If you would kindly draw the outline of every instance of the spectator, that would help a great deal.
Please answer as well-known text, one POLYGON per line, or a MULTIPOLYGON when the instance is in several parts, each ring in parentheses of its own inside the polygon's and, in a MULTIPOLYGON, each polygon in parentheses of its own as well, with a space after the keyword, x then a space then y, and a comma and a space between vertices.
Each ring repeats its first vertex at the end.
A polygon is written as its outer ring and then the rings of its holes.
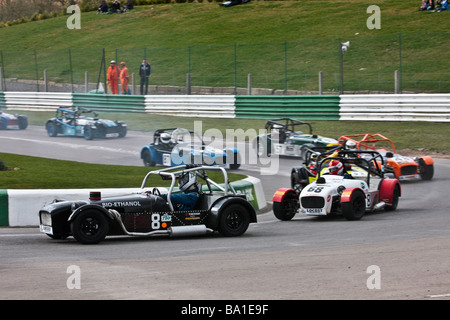
POLYGON ((118 86, 117 79, 119 75, 119 71, 115 61, 113 60, 112 60, 108 69, 107 76, 107 80, 109 84, 111 91, 112 94, 118 94, 118 86))
POLYGON ((122 92, 124 94, 129 94, 128 84, 129 82, 129 74, 128 69, 126 66, 125 62, 121 62, 120 65, 122 68, 120 71, 120 77, 122 92))
POLYGON ((124 12, 129 11, 133 9, 133 0, 127 0, 125 6, 124 4, 123 10, 124 12))
POLYGON ((112 3, 111 10, 108 12, 113 13, 121 13, 123 12, 120 7, 120 1, 118 0, 114 0, 113 5, 112 3))
POLYGON ((422 3, 421 8, 420 6, 419 11, 433 10, 435 7, 434 0, 423 0, 422 3))
POLYGON ((438 1, 437 4, 435 11, 438 12, 444 11, 445 10, 449 10, 449 7, 448 0, 440 0, 442 1, 438 1))
POLYGON ((139 70, 140 80, 140 94, 143 95, 147 95, 148 93, 148 85, 149 77, 151 74, 152 70, 151 65, 146 61, 148 60, 145 59, 144 58, 139 70))
POLYGON ((97 14, 104 14, 108 13, 108 5, 105 0, 102 0, 98 8, 98 10, 97 14))

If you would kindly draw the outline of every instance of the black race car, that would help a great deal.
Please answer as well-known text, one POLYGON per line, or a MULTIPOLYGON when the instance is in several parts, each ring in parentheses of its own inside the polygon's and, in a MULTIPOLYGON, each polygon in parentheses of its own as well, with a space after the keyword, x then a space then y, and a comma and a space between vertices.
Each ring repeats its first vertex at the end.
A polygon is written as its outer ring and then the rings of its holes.
POLYGON ((87 140, 91 140, 95 138, 104 138, 110 136, 126 137, 127 129, 127 125, 122 121, 115 121, 99 118, 97 113, 89 109, 82 107, 75 107, 72 109, 58 108, 54 117, 46 121, 45 129, 50 137, 54 137, 60 134, 71 136, 79 136, 83 137, 87 140))
POLYGON ((200 166, 179 166, 150 172, 144 177, 139 193, 126 195, 120 197, 102 198, 100 192, 91 192, 89 201, 77 201, 55 200, 51 203, 44 206, 39 212, 40 220, 40 231, 55 239, 63 239, 72 236, 81 243, 88 244, 94 244, 100 242, 108 235, 149 236, 155 235, 186 236, 184 235, 204 234, 217 231, 224 236, 241 236, 247 229, 249 224, 257 222, 255 210, 247 200, 245 195, 238 194, 229 182, 226 170, 220 167, 200 166), (171 195, 176 193, 175 182, 183 179, 187 175, 193 175, 205 184, 198 188, 198 201, 192 210, 179 210, 176 204, 172 200, 171 195), (170 188, 145 188, 147 181, 151 175, 159 176, 164 180, 171 180, 170 188), (207 171, 221 171, 224 180, 224 184, 217 183, 207 176, 207 171))

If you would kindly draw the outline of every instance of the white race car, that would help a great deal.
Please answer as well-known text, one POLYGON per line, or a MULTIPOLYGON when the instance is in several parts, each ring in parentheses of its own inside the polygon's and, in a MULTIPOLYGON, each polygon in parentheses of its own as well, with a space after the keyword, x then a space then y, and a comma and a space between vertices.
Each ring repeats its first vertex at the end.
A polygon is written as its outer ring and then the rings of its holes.
POLYGON ((375 151, 340 151, 337 157, 328 157, 319 162, 319 173, 317 180, 304 187, 300 193, 291 188, 282 188, 277 190, 273 197, 273 210, 276 217, 281 220, 291 220, 297 212, 308 215, 319 216, 325 216, 337 214, 342 214, 347 220, 359 220, 367 212, 383 208, 387 210, 396 210, 401 192, 400 182, 396 179, 385 177, 380 165, 384 161, 382 155, 375 151), (336 175, 331 170, 339 163, 341 172, 336 175), (325 165, 329 165, 328 170, 322 170, 325 165))

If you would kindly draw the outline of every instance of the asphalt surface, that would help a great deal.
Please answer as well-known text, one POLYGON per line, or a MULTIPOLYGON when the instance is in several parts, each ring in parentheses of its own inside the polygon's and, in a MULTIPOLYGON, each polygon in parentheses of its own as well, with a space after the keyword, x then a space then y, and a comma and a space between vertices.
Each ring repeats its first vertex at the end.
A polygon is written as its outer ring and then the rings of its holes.
MULTIPOLYGON (((252 224, 243 236, 235 238, 225 238, 217 234, 197 237, 181 238, 156 237, 148 238, 110 237, 98 245, 81 245, 71 238, 64 240, 53 240, 40 232, 38 228, 0 228, 0 299, 113 299, 202 300, 206 299, 235 300, 364 299, 404 299, 425 300, 450 299, 450 218, 446 196, 450 190, 450 160, 435 159, 435 175, 433 180, 402 183, 402 196, 396 212, 378 212, 365 215, 360 221, 347 221, 340 217, 329 219, 299 216, 288 222, 278 221, 270 210, 258 215, 258 223, 252 224)), ((42 127, 31 127, 23 131, 12 130, 0 131, 0 143, 2 152, 22 154, 84 162, 129 165, 142 165, 139 155, 140 148, 151 140, 151 134, 130 131, 124 139, 107 139, 87 141, 82 138, 63 137, 49 138, 42 127)), ((262 174, 258 164, 245 164, 237 171, 262 179, 267 202, 271 202, 272 194, 280 187, 289 186, 289 171, 299 160, 283 157, 279 163, 279 170, 273 175, 262 174)))

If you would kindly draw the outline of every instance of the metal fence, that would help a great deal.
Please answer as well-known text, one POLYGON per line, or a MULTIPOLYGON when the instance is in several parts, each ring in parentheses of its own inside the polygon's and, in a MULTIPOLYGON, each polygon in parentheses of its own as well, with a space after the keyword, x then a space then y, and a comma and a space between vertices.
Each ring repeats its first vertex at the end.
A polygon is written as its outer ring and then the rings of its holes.
MULTIPOLYGON (((319 92, 324 94, 351 93, 386 93, 395 92, 395 76, 396 70, 398 75, 398 91, 405 93, 450 93, 450 74, 448 54, 450 39, 450 32, 436 32, 434 33, 408 33, 368 36, 355 35, 351 37, 276 42, 269 43, 209 45, 182 47, 150 48, 122 48, 114 49, 92 48, 78 48, 51 50, 0 51, 0 66, 3 76, 2 87, 4 91, 16 91, 18 86, 27 83, 28 91, 54 91, 83 92, 86 80, 90 83, 89 89, 94 89, 98 82, 104 82, 105 72, 110 60, 125 61, 130 72, 137 74, 142 58, 147 58, 152 67, 150 85, 186 87, 188 78, 190 86, 242 88, 265 88, 287 94, 291 92, 303 94, 315 94, 319 92), (342 53, 342 42, 350 42, 348 50, 342 53), (104 57, 106 61, 106 66, 101 62, 104 57)), ((136 82, 140 82, 137 75, 136 82)))

